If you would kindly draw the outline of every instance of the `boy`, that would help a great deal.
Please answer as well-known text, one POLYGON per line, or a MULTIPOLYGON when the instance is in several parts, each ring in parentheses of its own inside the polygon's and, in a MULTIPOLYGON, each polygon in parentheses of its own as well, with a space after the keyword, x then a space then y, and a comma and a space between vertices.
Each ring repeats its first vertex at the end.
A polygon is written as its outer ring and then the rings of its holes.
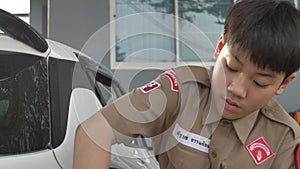
POLYGON ((217 61, 213 69, 193 66, 179 67, 164 73, 148 84, 135 90, 119 99, 82 124, 77 131, 75 145, 74 168, 108 168, 110 156, 109 152, 111 144, 142 135, 153 139, 154 148, 160 167, 164 169, 185 168, 218 169, 237 168, 252 169, 256 168, 265 169, 288 169, 296 167, 295 152, 300 141, 299 126, 280 106, 272 97, 281 94, 291 81, 296 77, 296 73, 300 66, 300 12, 289 3, 272 0, 241 0, 234 4, 230 9, 227 16, 223 33, 220 37, 216 47, 214 57, 217 61))

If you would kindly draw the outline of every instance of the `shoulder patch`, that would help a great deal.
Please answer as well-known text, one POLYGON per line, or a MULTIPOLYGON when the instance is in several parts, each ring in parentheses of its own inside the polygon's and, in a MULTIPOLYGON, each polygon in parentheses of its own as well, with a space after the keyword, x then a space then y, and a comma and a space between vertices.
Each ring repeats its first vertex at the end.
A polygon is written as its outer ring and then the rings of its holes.
POLYGON ((148 93, 160 87, 160 84, 159 83, 155 81, 152 81, 147 84, 139 88, 138 89, 144 93, 148 93))
POLYGON ((258 138, 247 145, 246 147, 254 161, 256 165, 260 165, 261 164, 270 158, 275 155, 274 153, 267 143, 263 137, 260 137, 258 138))
POLYGON ((161 75, 168 77, 167 78, 170 80, 171 86, 171 90, 177 92, 179 91, 178 84, 176 77, 176 73, 174 71, 170 70, 168 71, 167 71, 161 75))

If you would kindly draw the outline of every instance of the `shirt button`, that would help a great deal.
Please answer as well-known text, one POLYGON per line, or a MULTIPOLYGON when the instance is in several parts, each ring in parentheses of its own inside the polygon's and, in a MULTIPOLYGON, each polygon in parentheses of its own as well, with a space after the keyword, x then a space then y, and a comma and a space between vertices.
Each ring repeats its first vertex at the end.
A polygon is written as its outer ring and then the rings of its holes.
POLYGON ((217 157, 217 153, 214 149, 211 153, 211 155, 214 159, 215 158, 217 157))
POLYGON ((263 110, 267 113, 271 113, 272 112, 271 109, 267 108, 266 108, 263 110))
POLYGON ((225 125, 227 125, 231 124, 231 121, 227 120, 221 120, 221 123, 225 125))

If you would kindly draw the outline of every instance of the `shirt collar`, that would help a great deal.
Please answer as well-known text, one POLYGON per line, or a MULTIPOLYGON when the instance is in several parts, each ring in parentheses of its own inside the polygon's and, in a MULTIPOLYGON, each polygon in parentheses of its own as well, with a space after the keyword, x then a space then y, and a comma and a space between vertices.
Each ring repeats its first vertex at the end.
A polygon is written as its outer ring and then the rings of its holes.
POLYGON ((212 92, 210 92, 208 101, 210 104, 206 105, 209 106, 209 110, 208 111, 204 111, 202 123, 204 125, 209 125, 214 123, 218 123, 222 118, 221 113, 220 114, 217 108, 218 107, 213 104, 215 103, 211 101, 213 96, 212 97, 212 92))
POLYGON ((213 110, 213 109, 211 106, 210 109, 208 113, 204 116, 206 118, 203 118, 202 124, 205 125, 207 125, 219 122, 222 118, 222 117, 218 111, 213 110))
POLYGON ((247 116, 240 119, 235 120, 232 122, 235 130, 240 140, 244 145, 251 131, 254 126, 254 124, 257 118, 259 110, 258 110, 252 113, 247 116))
MULTIPOLYGON (((259 110, 256 111, 250 114, 245 117, 235 120, 232 121, 233 126, 238 137, 244 145, 253 127, 258 115, 259 110)), ((217 111, 214 111, 210 110, 208 114, 204 116, 202 123, 204 125, 212 125, 216 127, 217 127, 218 124, 222 117, 221 116, 217 111)))

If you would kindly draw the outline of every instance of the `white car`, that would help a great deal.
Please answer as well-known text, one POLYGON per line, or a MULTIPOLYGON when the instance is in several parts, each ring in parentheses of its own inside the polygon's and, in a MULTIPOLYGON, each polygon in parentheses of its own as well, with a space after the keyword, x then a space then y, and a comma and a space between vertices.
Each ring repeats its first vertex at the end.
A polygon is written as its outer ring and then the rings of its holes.
MULTIPOLYGON (((118 97, 124 93, 108 68, 97 63, 91 58, 74 49, 60 43, 42 38, 40 34, 29 25, 13 15, 0 9, 0 128, 0 169, 72 169, 74 137, 77 126, 84 120, 92 115, 116 97, 118 97)), ((142 137, 127 144, 114 145, 111 161, 111 168, 159 168, 158 164, 153 156, 150 143, 142 137)))

